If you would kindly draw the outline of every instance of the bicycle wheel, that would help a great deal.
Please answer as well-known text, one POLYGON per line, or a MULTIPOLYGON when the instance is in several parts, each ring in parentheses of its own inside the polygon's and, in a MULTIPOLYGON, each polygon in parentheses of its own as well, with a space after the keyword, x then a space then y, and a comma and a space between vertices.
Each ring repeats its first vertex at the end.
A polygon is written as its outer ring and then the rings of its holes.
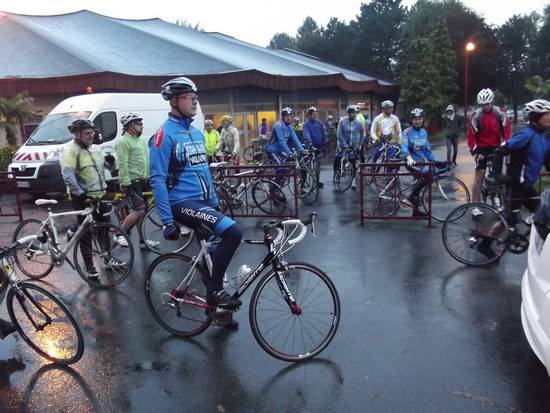
POLYGON ((272 215, 282 215, 287 207, 287 200, 281 188, 274 182, 267 179, 259 179, 252 185, 252 197, 255 204, 262 212, 272 215))
POLYGON ((95 222, 87 225, 79 235, 74 246, 73 256, 75 268, 80 276, 91 285, 104 288, 112 287, 122 282, 128 275, 132 268, 134 260, 134 250, 131 241, 126 233, 121 229, 113 224, 101 222, 95 222), (94 267, 99 273, 99 277, 94 279, 88 278, 87 271, 94 267), (127 246, 122 246, 125 244, 114 241, 117 237, 122 237, 127 241, 127 246))
POLYGON ((194 232, 192 229, 180 225, 181 231, 179 240, 174 241, 166 240, 163 234, 163 225, 158 216, 156 206, 151 206, 147 210, 140 223, 139 228, 140 236, 148 250, 158 254, 175 253, 182 252, 191 242, 193 238, 194 232))
POLYGON ((364 188, 363 197, 364 207, 364 211, 367 216, 378 217, 383 217, 395 215, 400 206, 399 201, 396 197, 396 193, 395 186, 398 178, 389 176, 379 176, 373 175, 368 178, 364 188))
MULTIPOLYGON (((312 170, 305 166, 302 165, 297 168, 296 173, 296 185, 298 189, 298 193, 297 196, 302 199, 308 196, 315 190, 316 186, 316 178, 312 170)), ((289 185, 289 190, 291 195, 294 196, 295 194, 295 189, 293 180, 290 180, 289 185)))
POLYGON ((337 173, 338 177, 337 181, 334 181, 335 190, 342 193, 351 187, 354 178, 356 173, 356 167, 348 158, 344 158, 341 163, 340 169, 337 173))
POLYGON ((206 302, 206 274, 201 266, 197 265, 191 273, 192 264, 191 259, 185 256, 176 254, 166 254, 155 259, 149 267, 145 279, 145 295, 147 304, 154 318, 163 328, 175 335, 189 337, 202 333, 210 324, 211 320, 207 313, 208 306, 206 302))
POLYGON ((471 203, 460 206, 451 212, 445 221, 442 228, 442 236, 444 247, 451 256, 461 263, 472 266, 483 266, 496 261, 507 251, 509 236, 509 227, 507 221, 497 210, 483 203, 471 203), (473 208, 478 208, 482 214, 477 216, 472 214, 473 208))
POLYGON ((333 338, 338 328, 340 316, 340 302, 335 286, 327 275, 319 269, 306 263, 289 263, 283 275, 286 286, 275 272, 271 272, 262 278, 254 290, 251 300, 249 314, 252 331, 256 340, 263 349, 272 356, 282 360, 294 362, 308 359, 314 357, 326 348, 333 338), (296 302, 296 308, 292 312, 285 299, 285 286, 289 290, 296 302))
POLYGON ((39 354, 47 359, 56 363, 65 365, 77 362, 82 356, 84 349, 84 343, 81 331, 74 317, 68 308, 63 304, 61 300, 44 288, 29 282, 21 282, 18 286, 9 290, 7 297, 7 307, 10 318, 16 327, 19 334, 24 341, 39 354))
POLYGON ((252 145, 248 145, 243 151, 243 158, 245 161, 250 163, 254 161, 254 146, 252 145))
MULTIPOLYGON (((431 184, 432 204, 432 208, 431 215, 433 219, 442 222, 447 218, 450 212, 459 206, 470 202, 470 194, 468 189, 464 183, 458 178, 450 176, 443 176, 433 180, 431 184)), ((422 192, 422 205, 425 211, 428 212, 429 198, 429 193, 427 185, 422 192)))
POLYGON ((14 232, 12 240, 14 242, 28 236, 42 236, 42 232, 45 231, 48 239, 46 243, 42 243, 35 237, 34 237, 17 248, 14 258, 18 268, 27 276, 34 279, 39 279, 48 275, 52 270, 54 266, 54 259, 49 249, 49 243, 54 241, 54 237, 52 231, 47 227, 42 230, 42 222, 37 219, 27 219, 20 223, 14 232))

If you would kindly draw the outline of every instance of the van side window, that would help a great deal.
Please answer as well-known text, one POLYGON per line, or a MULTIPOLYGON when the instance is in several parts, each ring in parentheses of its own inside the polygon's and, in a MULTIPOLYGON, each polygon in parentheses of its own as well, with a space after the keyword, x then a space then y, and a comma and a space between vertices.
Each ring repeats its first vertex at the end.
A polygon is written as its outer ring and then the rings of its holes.
POLYGON ((112 140, 116 137, 117 133, 117 118, 115 112, 103 112, 96 117, 93 122, 96 127, 102 134, 103 142, 107 142, 112 140))

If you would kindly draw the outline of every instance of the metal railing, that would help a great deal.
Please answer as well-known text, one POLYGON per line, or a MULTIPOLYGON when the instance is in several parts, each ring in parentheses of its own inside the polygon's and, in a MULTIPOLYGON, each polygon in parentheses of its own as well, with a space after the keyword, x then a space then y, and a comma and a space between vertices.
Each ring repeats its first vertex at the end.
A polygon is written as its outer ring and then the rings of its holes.
POLYGON ((16 178, 12 173, 4 172, 0 172, 0 216, 4 217, 17 216, 21 222, 23 219, 23 215, 16 178))

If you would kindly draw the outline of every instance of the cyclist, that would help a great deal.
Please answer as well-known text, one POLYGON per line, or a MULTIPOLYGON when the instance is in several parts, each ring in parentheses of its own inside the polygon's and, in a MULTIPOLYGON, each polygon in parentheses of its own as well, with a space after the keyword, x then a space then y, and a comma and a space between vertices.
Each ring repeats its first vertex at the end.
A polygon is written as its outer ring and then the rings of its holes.
POLYGON ((161 96, 170 103, 171 109, 167 119, 150 142, 151 180, 155 201, 163 228, 164 238, 176 241, 180 235, 179 223, 190 228, 209 230, 216 236, 221 238, 217 248, 212 253, 212 275, 207 286, 207 303, 224 309, 235 309, 241 305, 241 301, 230 296, 223 288, 223 280, 224 274, 242 238, 242 230, 237 223, 217 210, 218 201, 207 162, 204 137, 202 132, 191 125, 198 108, 197 88, 191 80, 185 77, 179 77, 168 81, 162 87, 161 96))
POLYGON ((233 126, 233 117, 229 115, 224 115, 221 117, 222 127, 220 134, 220 139, 217 147, 217 151, 226 156, 233 158, 235 165, 239 165, 240 158, 239 160, 240 141, 238 129, 233 126))
MULTIPOLYGON (((494 172, 497 179, 506 182, 510 200, 509 211, 507 211, 507 219, 511 225, 515 225, 517 221, 517 213, 523 204, 532 214, 536 211, 540 203, 538 193, 534 187, 544 165, 550 172, 550 138, 546 133, 550 125, 550 101, 539 99, 526 104, 524 111, 528 117, 529 123, 527 127, 514 134, 509 141, 495 151, 494 160, 494 172), (511 156, 507 171, 507 177, 503 179, 499 176, 502 169, 502 160, 505 155, 511 156)), ((478 246, 478 250, 491 259, 495 254, 491 247, 492 239, 483 239, 478 246)), ((494 228, 493 232, 499 230, 494 228)))
MULTIPOLYGON (((100 146, 93 144, 95 135, 94 125, 89 119, 76 119, 67 127, 74 136, 73 141, 64 149, 61 159, 62 175, 71 197, 72 206, 74 210, 84 210, 88 205, 88 200, 93 200, 98 204, 94 211, 94 218, 101 222, 110 222, 109 213, 111 207, 109 203, 100 202, 106 191, 105 167, 114 168, 115 158, 111 155, 105 155, 100 146)), ((86 236, 81 243, 81 253, 86 267, 87 277, 92 280, 100 277, 93 263, 92 254, 91 237, 86 236)), ((104 262, 107 267, 124 267, 125 263, 115 258, 111 257, 104 262)), ((103 239, 105 250, 109 249, 110 239, 103 239)), ((84 220, 85 216, 77 216, 79 226, 84 220)))
MULTIPOLYGON (((350 159, 354 164, 364 139, 364 130, 362 125, 356 118, 357 107, 354 105, 349 105, 346 109, 348 116, 340 119, 337 129, 337 149, 334 162, 334 172, 336 173, 340 167, 344 149, 350 149, 354 152, 350 155, 350 159)), ((355 177, 353 177, 352 186, 352 190, 356 190, 356 184, 355 177)))
POLYGON ((412 126, 407 128, 403 131, 401 149, 407 164, 407 168, 410 172, 423 174, 416 176, 416 182, 412 185, 410 194, 407 199, 413 207, 412 217, 426 217, 427 213, 419 209, 419 195, 422 189, 430 183, 431 178, 428 173, 430 171, 428 166, 415 167, 415 163, 436 162, 433 156, 428 138, 428 133, 423 127, 425 114, 424 110, 420 108, 414 108, 409 115, 411 120, 412 126))
POLYGON ((216 161, 217 149, 220 139, 220 135, 217 130, 213 129, 213 121, 209 119, 204 121, 204 132, 206 154, 208 159, 209 164, 216 161))
POLYGON ((382 113, 376 116, 371 123, 370 138, 374 147, 373 160, 375 163, 380 155, 381 147, 378 143, 384 141, 400 146, 402 139, 402 134, 401 125, 398 117, 393 114, 394 105, 392 101, 386 100, 381 103, 382 113))
POLYGON ((323 125, 318 119, 319 117, 316 107, 313 106, 307 109, 307 119, 303 125, 303 135, 305 144, 311 146, 316 156, 315 171, 318 186, 321 188, 325 185, 319 180, 320 176, 320 167, 321 169, 320 161, 326 151, 327 141, 323 125))
POLYGON ((289 142, 292 147, 300 152, 304 152, 304 149, 298 138, 294 129, 291 125, 293 112, 292 108, 288 107, 284 107, 281 112, 281 119, 277 122, 275 124, 272 130, 272 134, 266 149, 268 156, 275 160, 277 164, 282 164, 289 158, 292 152, 289 146, 289 142))
MULTIPOLYGON (((472 198, 473 202, 480 202, 481 188, 485 175, 485 171, 487 167, 487 162, 492 156, 496 148, 500 147, 501 143, 508 140, 510 135, 510 128, 505 113, 493 105, 494 97, 492 90, 487 88, 480 91, 477 96, 477 103, 482 106, 476 110, 473 115, 469 124, 467 134, 467 141, 470 152, 474 157, 476 165, 475 170, 475 176, 472 191, 472 198)), ((475 218, 483 213, 477 208, 472 208, 472 214, 475 218)))
POLYGON ((295 116, 292 121, 292 126, 296 134, 296 135, 301 143, 304 143, 303 136, 303 125, 300 121, 300 118, 297 116, 295 116))
MULTIPOLYGON (((122 116, 120 120, 123 129, 123 133, 116 143, 115 148, 118 160, 118 175, 121 188, 132 211, 124 220, 121 226, 122 229, 129 234, 131 230, 144 215, 146 207, 145 199, 143 192, 150 191, 149 178, 149 160, 147 144, 145 140, 140 139, 143 129, 143 118, 137 114, 131 112, 122 116)), ((155 247, 159 245, 159 241, 146 240, 144 241, 140 239, 140 248, 146 248, 145 242, 151 247, 155 247)), ((122 236, 115 237, 115 242, 124 247, 128 246, 127 240, 122 236)))
POLYGON ((443 117, 443 129, 446 140, 447 148, 447 161, 450 166, 457 166, 456 160, 458 151, 458 137, 460 133, 460 126, 459 117, 456 115, 455 110, 453 105, 448 105, 445 111, 445 115, 443 117))

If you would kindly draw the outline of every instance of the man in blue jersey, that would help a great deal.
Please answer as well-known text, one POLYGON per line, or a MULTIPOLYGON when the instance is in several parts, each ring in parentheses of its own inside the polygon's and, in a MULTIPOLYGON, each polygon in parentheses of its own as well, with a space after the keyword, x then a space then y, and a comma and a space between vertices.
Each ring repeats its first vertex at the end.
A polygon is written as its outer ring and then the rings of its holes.
MULTIPOLYGON (((348 116, 340 119, 337 129, 337 148, 333 168, 335 173, 340 167, 342 158, 345 149, 350 149, 354 152, 350 155, 350 160, 355 164, 364 140, 364 129, 362 124, 356 119, 357 105, 349 105, 346 109, 348 116)), ((351 186, 352 190, 356 190, 356 179, 354 176, 351 186)))
POLYGON ((321 158, 323 157, 326 150, 327 142, 323 125, 318 119, 318 113, 316 107, 313 106, 307 109, 307 119, 303 126, 303 135, 305 144, 311 147, 316 157, 315 168, 315 173, 317 180, 317 184, 319 188, 324 187, 323 183, 319 181, 320 176, 321 158))
POLYGON ((208 231, 221 239, 216 249, 212 254, 212 274, 207 286, 207 304, 232 311, 241 305, 241 301, 230 296, 223 288, 223 276, 242 238, 242 230, 238 224, 217 210, 218 201, 208 166, 203 133, 191 125, 198 108, 197 88, 189 78, 179 77, 169 81, 162 86, 161 95, 170 103, 171 109, 167 119, 150 142, 151 184, 158 213, 164 226, 163 231, 165 239, 176 240, 180 237, 180 224, 203 231, 208 231))

